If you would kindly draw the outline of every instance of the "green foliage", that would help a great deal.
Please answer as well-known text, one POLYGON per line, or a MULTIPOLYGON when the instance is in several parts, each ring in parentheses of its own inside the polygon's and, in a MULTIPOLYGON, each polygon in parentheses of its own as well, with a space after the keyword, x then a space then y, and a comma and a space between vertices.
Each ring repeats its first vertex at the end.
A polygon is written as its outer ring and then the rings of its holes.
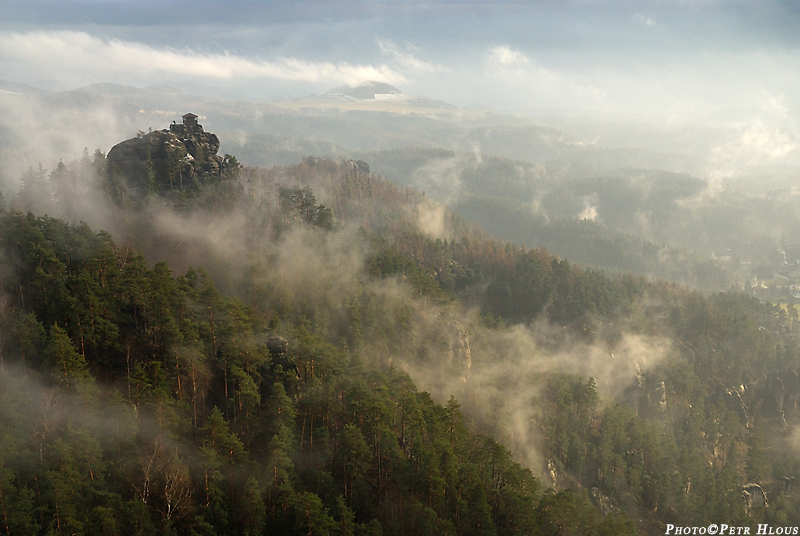
MULTIPOLYGON (((176 280, 162 262, 149 269, 139 257, 118 250, 105 234, 95 235, 52 219, 3 212, 2 253, 14 261, 4 280, 14 312, 3 319, 13 337, 3 338, 4 354, 52 378, 64 403, 72 408, 68 426, 49 424, 42 431, 38 454, 23 441, 5 440, 9 453, 19 452, 2 471, 3 504, 15 505, 14 516, 7 516, 8 526, 58 533, 151 532, 281 534, 286 530, 330 534, 390 534, 408 519, 407 532, 496 534, 496 524, 518 534, 528 534, 536 524, 531 514, 535 489, 534 479, 489 438, 479 440, 495 453, 488 461, 470 446, 476 440, 465 427, 454 399, 446 410, 415 389, 407 376, 365 365, 301 326, 294 331, 290 359, 269 356, 262 342, 265 330, 248 306, 221 296, 205 272, 192 270, 176 280), (120 427, 125 421, 129 431, 107 431, 92 399, 114 392, 121 400, 107 409, 120 427), (47 485, 40 517, 32 506, 31 484, 47 485), (135 417, 121 417, 131 408, 135 417)), ((21 423, 30 408, 11 406, 7 410, 21 423)))
POLYGON ((26 209, 30 210, 35 208, 43 213, 51 212, 54 207, 50 186, 46 178, 46 171, 40 164, 36 170, 30 168, 21 176, 21 187, 19 193, 19 197, 22 204, 26 209))
POLYGON ((290 223, 296 219, 314 227, 329 231, 333 229, 334 223, 333 215, 330 209, 322 204, 317 205, 316 198, 310 188, 306 186, 303 188, 287 188, 281 187, 279 195, 281 209, 283 216, 283 224, 285 225, 290 223))
POLYGON ((369 261, 369 269, 372 274, 385 276, 392 275, 397 275, 403 280, 408 282, 419 294, 442 300, 450 297, 448 293, 442 289, 436 278, 429 274, 422 268, 408 258, 399 253, 386 251, 369 261))
POLYGON ((55 324, 50 330, 49 341, 44 351, 46 363, 55 365, 56 373, 55 378, 59 385, 63 385, 66 389, 77 388, 79 384, 93 380, 87 369, 87 362, 74 348, 70 339, 64 330, 55 324))
POLYGON ((572 489, 567 489, 557 493, 550 491, 545 493, 536 509, 542 536, 581 535, 632 535, 637 533, 631 520, 619 517, 608 516, 601 519, 585 495, 572 489))

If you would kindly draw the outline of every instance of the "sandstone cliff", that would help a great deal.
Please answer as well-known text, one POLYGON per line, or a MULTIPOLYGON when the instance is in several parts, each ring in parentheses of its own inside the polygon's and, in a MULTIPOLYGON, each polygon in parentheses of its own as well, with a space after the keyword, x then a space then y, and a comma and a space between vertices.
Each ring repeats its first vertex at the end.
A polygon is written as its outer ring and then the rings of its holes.
POLYGON ((139 204, 151 193, 164 194, 182 192, 189 194, 203 184, 220 180, 223 163, 223 158, 217 155, 221 143, 215 134, 205 132, 200 124, 174 124, 168 129, 153 131, 122 142, 113 147, 107 155, 110 182, 114 197, 121 202, 139 204))

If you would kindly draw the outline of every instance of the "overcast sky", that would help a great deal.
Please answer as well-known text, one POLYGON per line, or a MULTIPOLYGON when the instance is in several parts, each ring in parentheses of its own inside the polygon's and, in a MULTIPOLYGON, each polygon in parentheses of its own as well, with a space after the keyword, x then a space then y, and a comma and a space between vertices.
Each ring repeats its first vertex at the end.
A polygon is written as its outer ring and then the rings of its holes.
POLYGON ((715 108, 752 108, 779 115, 795 115, 800 99, 800 2, 712 0, 513 2, 299 1, 249 1, 93 0, 73 1, 1 0, 0 5, 0 78, 50 89, 70 89, 98 81, 138 86, 169 84, 184 89, 262 100, 322 93, 337 86, 375 80, 392 83, 408 94, 429 96, 462 106, 480 104, 500 109, 547 109, 684 113, 715 108))

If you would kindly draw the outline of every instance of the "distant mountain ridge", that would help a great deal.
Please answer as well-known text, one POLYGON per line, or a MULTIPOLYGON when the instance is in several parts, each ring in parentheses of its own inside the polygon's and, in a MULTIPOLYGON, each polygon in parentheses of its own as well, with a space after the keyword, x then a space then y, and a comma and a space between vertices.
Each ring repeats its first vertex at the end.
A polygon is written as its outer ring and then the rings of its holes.
POLYGON ((0 79, 0 92, 24 94, 43 94, 49 91, 42 89, 26 84, 0 79))
POLYGON ((295 102, 307 102, 311 106, 320 104, 316 99, 321 98, 327 101, 334 99, 344 105, 348 103, 360 104, 369 103, 391 103, 406 106, 411 109, 424 108, 430 110, 461 110, 458 106, 436 99, 419 96, 408 95, 398 88, 390 84, 383 82, 372 81, 355 86, 341 86, 333 89, 319 97, 315 96, 310 96, 295 102))
POLYGON ((340 94, 349 96, 360 99, 375 99, 377 95, 391 94, 398 95, 403 95, 402 91, 391 84, 373 81, 355 86, 340 86, 326 93, 326 94, 340 94))

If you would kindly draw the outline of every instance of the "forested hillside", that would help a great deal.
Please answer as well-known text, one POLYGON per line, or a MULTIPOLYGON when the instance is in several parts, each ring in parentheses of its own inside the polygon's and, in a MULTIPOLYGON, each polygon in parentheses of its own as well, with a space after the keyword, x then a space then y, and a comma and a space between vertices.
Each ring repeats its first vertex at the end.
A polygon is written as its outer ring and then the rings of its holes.
POLYGON ((147 190, 139 207, 115 206, 102 192, 119 200, 108 181, 104 155, 29 173, 18 196, 7 192, 0 218, 0 421, 8 433, 0 435, 0 529, 9 534, 604 534, 663 533, 665 523, 798 524, 796 424, 800 421, 796 308, 774 307, 737 293, 704 295, 677 285, 628 275, 612 278, 538 250, 494 239, 413 189, 398 187, 369 173, 362 162, 309 158, 292 167, 241 168, 230 157, 225 175, 188 191, 169 188, 147 190), (37 208, 34 193, 50 190, 48 211, 70 221, 91 218, 109 232, 23 211, 37 208))
POLYGON ((238 300, 222 297, 205 273, 192 270, 175 279, 163 262, 148 268, 141 256, 115 246, 108 236, 56 220, 9 212, 2 215, 3 253, 12 270, 5 279, 2 416, 6 428, 2 448, 2 528, 12 534, 147 534, 156 533, 219 534, 462 534, 529 533, 536 524, 536 484, 529 472, 510 460, 507 450, 487 437, 467 431, 456 400, 444 407, 436 404, 396 367, 380 370, 356 356, 326 342, 300 324, 284 330, 293 343, 275 335, 277 321, 260 315, 238 300))
POLYGON ((373 171, 397 183, 420 189, 488 232, 505 239, 547 249, 578 264, 604 269, 611 273, 628 272, 672 281, 703 290, 726 290, 732 285, 749 290, 757 282, 773 280, 779 272, 784 282, 770 282, 769 287, 782 286, 769 294, 776 301, 786 301, 790 284, 796 283, 798 255, 796 241, 800 218, 793 187, 774 179, 720 181, 703 173, 695 176, 659 170, 671 168, 635 167, 574 161, 556 156, 534 162, 501 158, 477 152, 482 146, 476 144, 474 153, 440 149, 409 148, 359 153, 372 164, 373 171))
MULTIPOLYGON (((222 148, 250 166, 294 165, 307 155, 356 158, 370 163, 373 173, 402 185, 411 185, 496 236, 532 247, 544 247, 562 258, 614 274, 626 272, 674 281, 706 291, 748 287, 757 295, 779 302, 793 301, 800 278, 797 236, 800 219, 794 186, 794 168, 768 158, 766 164, 753 167, 749 151, 739 151, 739 143, 750 138, 747 121, 721 112, 711 123, 727 118, 716 128, 696 118, 683 126, 656 126, 616 117, 612 121, 536 119, 481 110, 416 107, 405 101, 385 109, 373 109, 374 98, 349 104, 331 95, 271 104, 220 100, 184 93, 173 87, 139 88, 100 83, 60 93, 9 84, 3 97, 5 123, 0 132, 4 165, 0 172, 0 187, 14 184, 30 162, 53 166, 60 156, 77 154, 82 148, 102 146, 126 133, 164 122, 164 111, 188 107, 205 117, 221 136, 222 148), (74 117, 92 118, 77 129, 74 117), (22 109, 32 112, 12 121, 22 109), (34 131, 42 137, 35 139, 25 134, 34 131)), ((769 143, 758 146, 769 154, 769 143)))

